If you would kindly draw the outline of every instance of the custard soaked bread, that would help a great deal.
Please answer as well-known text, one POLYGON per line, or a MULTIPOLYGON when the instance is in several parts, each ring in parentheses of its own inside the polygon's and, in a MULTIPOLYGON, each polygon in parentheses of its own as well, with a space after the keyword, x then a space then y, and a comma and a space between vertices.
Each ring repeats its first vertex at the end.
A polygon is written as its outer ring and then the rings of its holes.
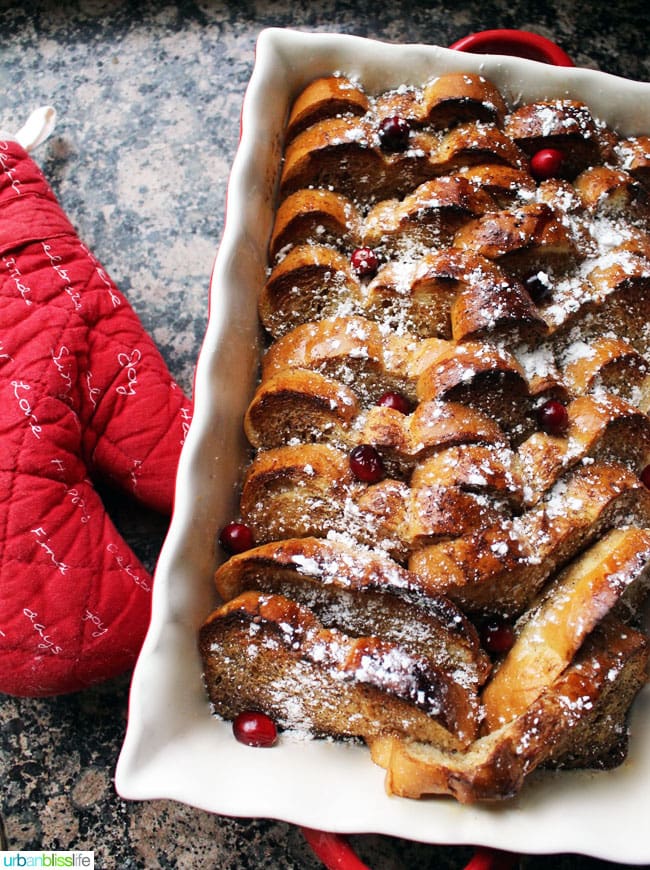
POLYGON ((511 798, 537 766, 612 766, 625 758, 627 712, 645 681, 649 649, 642 626, 650 553, 650 138, 623 138, 578 102, 556 98, 514 107, 481 75, 455 73, 379 95, 341 74, 314 81, 297 97, 289 117, 267 276, 259 295, 259 315, 267 337, 259 382, 243 423, 253 454, 242 481, 240 518, 251 544, 222 564, 215 575, 220 603, 199 635, 206 685, 216 715, 231 719, 244 709, 261 710, 286 729, 364 740, 386 773, 387 791, 400 795, 447 794, 463 802, 511 798))

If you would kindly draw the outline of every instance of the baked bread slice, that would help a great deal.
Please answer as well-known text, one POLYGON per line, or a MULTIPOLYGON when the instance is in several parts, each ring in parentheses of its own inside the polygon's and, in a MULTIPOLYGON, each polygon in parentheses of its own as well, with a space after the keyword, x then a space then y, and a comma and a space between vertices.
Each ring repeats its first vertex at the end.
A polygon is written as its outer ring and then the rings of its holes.
POLYGON ((638 474, 650 460, 650 419, 636 406, 614 395, 602 394, 598 396, 580 396, 567 405, 567 430, 563 436, 555 436, 542 432, 536 432, 520 445, 517 452, 518 469, 526 494, 527 504, 535 504, 563 474, 588 458, 597 461, 615 460, 638 474))
POLYGON ((523 168, 516 168, 501 164, 488 162, 466 167, 459 170, 458 175, 467 179, 475 186, 489 193, 495 201, 498 208, 504 208, 516 201, 535 195, 537 188, 536 183, 529 171, 523 168))
POLYGON ((325 118, 343 115, 364 115, 369 107, 369 100, 361 87, 345 76, 329 76, 314 80, 297 97, 292 107, 285 131, 285 142, 291 141, 298 133, 325 118))
POLYGON ((507 111, 507 107, 500 92, 491 82, 481 75, 463 72, 441 74, 425 84, 421 95, 422 117, 426 122, 442 129, 450 127, 462 122, 473 120, 502 125, 507 111))
POLYGON ((584 395, 588 393, 608 393, 625 399, 646 413, 648 409, 648 387, 650 376, 650 362, 626 340, 619 338, 603 337, 581 346, 574 346, 564 364, 564 376, 571 391, 575 396, 584 395))
POLYGON ((521 714, 551 685, 570 663, 587 635, 617 603, 621 597, 635 586, 647 587, 647 579, 650 567, 650 530, 630 528, 612 530, 585 552, 545 588, 540 600, 533 603, 522 619, 514 644, 492 676, 482 696, 486 729, 492 731, 521 714))
POLYGON ((277 211, 269 247, 269 256, 272 261, 279 257, 282 253, 286 254, 290 247, 311 242, 321 244, 342 242, 351 247, 355 247, 361 243, 361 220, 355 204, 345 195, 333 191, 309 188, 298 190, 283 201, 277 211))
POLYGON ((430 400, 419 403, 411 414, 405 415, 390 407, 376 406, 369 409, 363 422, 359 437, 360 442, 374 445, 381 454, 388 473, 398 477, 407 477, 416 466, 443 449, 460 444, 476 444, 508 448, 508 441, 500 427, 488 416, 458 402, 430 400))
POLYGON ((517 794, 530 774, 541 765, 580 767, 618 765, 625 755, 627 739, 627 715, 631 702, 645 682, 648 659, 648 643, 644 634, 612 619, 607 619, 589 636, 568 668, 520 715, 500 728, 477 740, 464 752, 447 752, 427 743, 401 739, 393 735, 378 737, 370 743, 373 760, 387 770, 385 783, 388 794, 413 798, 429 795, 450 795, 460 802, 501 801, 517 794))
POLYGON ((440 746, 457 749, 468 744, 476 735, 479 705, 475 694, 424 657, 409 653, 395 643, 374 637, 351 637, 336 629, 325 629, 308 608, 282 596, 250 591, 224 604, 209 617, 201 628, 199 644, 204 663, 205 684, 215 713, 232 719, 240 712, 253 708, 271 715, 280 727, 303 729, 321 735, 370 739, 384 733, 411 734, 440 746))
POLYGON ((448 598, 426 594, 417 577, 382 553, 359 547, 341 540, 325 540, 306 537, 263 545, 233 557, 218 568, 215 577, 216 588, 222 600, 228 601, 246 591, 257 590, 282 595, 309 607, 325 627, 338 629, 352 636, 378 636, 398 643, 409 651, 434 661, 438 667, 453 674, 461 684, 476 688, 484 683, 491 667, 489 658, 481 648, 476 628, 448 598))
POLYGON ((259 297, 259 312, 262 323, 271 335, 278 337, 295 325, 335 314, 341 305, 351 306, 354 311, 359 308, 360 302, 353 302, 359 294, 359 282, 350 265, 348 258, 334 249, 325 245, 313 245, 306 244, 293 247, 271 272, 259 297))
POLYGON ((598 162, 607 145, 607 139, 601 135, 596 123, 587 106, 579 101, 567 100, 550 100, 535 102, 519 107, 509 114, 505 124, 505 131, 528 155, 532 155, 542 148, 555 148, 561 150, 565 157, 561 170, 564 177, 573 178, 583 169, 598 162))
POLYGON ((498 212, 487 214, 467 223, 454 235, 454 245, 464 250, 471 250, 496 262, 519 277, 538 269, 549 268, 556 270, 566 267, 576 255, 577 251, 570 233, 560 215, 544 202, 534 202, 498 212))
POLYGON ((647 229, 647 222, 650 215, 650 204, 642 186, 630 173, 618 168, 606 166, 592 166, 581 173, 574 181, 574 185, 587 209, 615 218, 625 214, 634 224, 638 224, 647 229))
POLYGON ((364 220, 362 237, 364 245, 381 248, 386 255, 394 255, 401 250, 410 251, 415 248, 425 250, 429 247, 437 247, 450 243, 457 231, 467 221, 495 209, 495 202, 489 194, 480 188, 474 186, 465 178, 455 173, 437 177, 420 185, 402 199, 390 199, 379 202, 370 211, 364 220))
POLYGON ((593 463, 580 468, 550 491, 546 499, 521 515, 470 534, 417 550, 409 558, 409 568, 419 576, 428 589, 451 598, 467 613, 480 614, 497 613, 502 616, 514 617, 522 614, 530 605, 549 578, 587 546, 611 528, 624 523, 650 527, 650 493, 635 475, 619 464, 593 463))
POLYGON ((342 383, 319 373, 303 369, 287 369, 279 372, 261 383, 246 412, 244 422, 244 431, 252 446, 262 449, 280 447, 292 439, 308 442, 325 440, 337 444, 348 444, 352 439, 351 430, 359 411, 359 404, 356 394, 342 383))
POLYGON ((642 135, 620 140, 615 144, 614 148, 621 167, 625 169, 639 182, 646 188, 650 185, 650 136, 642 135))
POLYGON ((478 444, 442 449, 416 467, 409 482, 388 478, 369 484, 359 481, 351 471, 348 453, 329 444, 297 444, 259 452, 245 473, 240 502, 241 517, 252 531, 257 544, 288 538, 310 536, 325 537, 334 532, 353 536, 359 543, 384 550, 403 562, 411 552, 436 540, 458 537, 489 526, 510 515, 513 507, 521 503, 522 492, 512 468, 512 451, 498 450, 478 444))
POLYGON ((420 375, 434 360, 451 347, 451 343, 438 338, 421 339, 408 333, 398 335, 386 334, 377 323, 360 316, 348 316, 322 320, 297 326, 272 344, 263 357, 261 378, 262 382, 285 369, 308 369, 339 381, 354 392, 361 404, 373 404, 387 392, 394 391, 402 393, 411 401, 415 401, 417 382, 420 375))

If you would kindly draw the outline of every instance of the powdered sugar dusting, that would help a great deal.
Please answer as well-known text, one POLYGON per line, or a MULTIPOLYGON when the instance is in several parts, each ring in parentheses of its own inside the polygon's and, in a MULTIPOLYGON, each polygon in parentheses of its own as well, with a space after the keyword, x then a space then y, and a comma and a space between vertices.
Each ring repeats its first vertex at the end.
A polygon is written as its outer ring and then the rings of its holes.
MULTIPOLYGON (((286 617, 265 634, 261 620, 251 622, 246 654, 252 665, 260 659, 260 635, 267 650, 279 653, 281 645, 300 655, 300 680, 281 690, 282 723, 301 731, 311 727, 302 692, 318 691, 312 666, 339 686, 372 686, 430 716, 447 717, 452 689, 461 690, 469 706, 478 705, 479 662, 474 651, 461 663, 438 648, 429 658, 413 651, 410 632, 389 642, 382 638, 380 610, 389 599, 431 601, 442 593, 480 622, 488 615, 529 616, 565 566, 577 563, 611 526, 635 528, 650 516, 637 475, 650 457, 650 424, 643 415, 650 402, 650 340, 648 211, 637 191, 650 162, 650 143, 642 137, 621 141, 581 103, 555 99, 503 111, 484 78, 464 74, 457 81, 463 90, 486 86, 485 98, 457 100, 456 112, 425 103, 445 82, 440 78, 365 98, 363 114, 339 112, 331 135, 304 159, 314 172, 303 179, 305 189, 346 195, 336 222, 317 212, 309 222, 297 213, 271 267, 259 310, 271 340, 289 339, 275 371, 314 371, 348 390, 337 399, 315 396, 314 402, 351 409, 344 425, 309 429, 309 443, 333 448, 329 461, 293 463, 278 453, 272 481, 255 501, 254 516, 263 544, 266 528, 292 529, 296 538, 268 551, 284 581, 304 585, 307 612, 350 623, 351 596, 368 596, 366 623, 349 632, 286 617), (351 448, 368 442, 378 451, 385 477, 371 484, 359 479, 346 459, 351 448), (560 177, 532 178, 529 151, 547 146, 562 151, 560 177), (401 147, 387 149, 380 133, 381 121, 394 115, 406 120, 409 132, 401 147), (378 266, 369 273, 354 270, 352 254, 360 246, 371 246, 378 266), (409 404, 406 413, 375 404, 387 392, 399 393, 409 404), (567 407, 567 421, 553 429, 544 413, 552 402, 567 407), (293 337, 292 328, 306 323, 324 327, 293 337), (616 173, 589 173, 594 164, 616 173), (296 249, 304 253, 292 272, 296 249)), ((555 699, 565 728, 575 727, 599 707, 592 683, 584 692, 555 699)), ((542 754, 535 745, 546 725, 543 708, 514 739, 515 753, 533 768, 542 754)), ((294 401, 288 389, 277 414, 290 420, 294 401)), ((362 90, 359 81, 337 73, 340 90, 362 90)), ((300 452, 308 439, 290 434, 287 440, 300 452)), ((363 711, 348 713, 355 729, 363 726, 363 711)), ((618 663, 608 666, 606 681, 619 679, 618 663)), ((566 631, 579 631, 587 624, 581 615, 566 631)), ((285 166, 293 171, 290 145, 285 166)))

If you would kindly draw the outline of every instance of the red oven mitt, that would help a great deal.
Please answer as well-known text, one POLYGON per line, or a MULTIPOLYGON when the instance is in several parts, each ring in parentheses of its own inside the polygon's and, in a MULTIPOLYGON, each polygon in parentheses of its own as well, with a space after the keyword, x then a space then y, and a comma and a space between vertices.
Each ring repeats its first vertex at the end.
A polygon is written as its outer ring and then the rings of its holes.
POLYGON ((0 633, 0 692, 33 697, 77 690, 120 673, 132 665, 141 645, 150 617, 151 577, 117 532, 91 482, 103 478, 157 511, 171 513, 176 466, 191 414, 190 403, 172 379, 161 356, 129 304, 80 240, 37 166, 18 142, 0 138, 0 633))

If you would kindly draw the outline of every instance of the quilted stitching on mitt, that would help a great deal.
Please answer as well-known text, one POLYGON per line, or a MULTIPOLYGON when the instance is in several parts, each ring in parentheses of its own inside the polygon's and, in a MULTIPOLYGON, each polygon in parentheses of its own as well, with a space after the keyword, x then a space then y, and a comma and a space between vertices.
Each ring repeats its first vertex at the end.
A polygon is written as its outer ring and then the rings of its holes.
POLYGON ((0 691, 20 695, 44 695, 76 690, 117 674, 133 664, 146 631, 150 613, 151 577, 115 529, 91 481, 108 480, 152 509, 171 512, 176 464, 191 416, 191 404, 172 379, 159 352, 126 299, 78 237, 36 164, 16 141, 0 141, 0 478, 2 489, 0 513, 0 691))

